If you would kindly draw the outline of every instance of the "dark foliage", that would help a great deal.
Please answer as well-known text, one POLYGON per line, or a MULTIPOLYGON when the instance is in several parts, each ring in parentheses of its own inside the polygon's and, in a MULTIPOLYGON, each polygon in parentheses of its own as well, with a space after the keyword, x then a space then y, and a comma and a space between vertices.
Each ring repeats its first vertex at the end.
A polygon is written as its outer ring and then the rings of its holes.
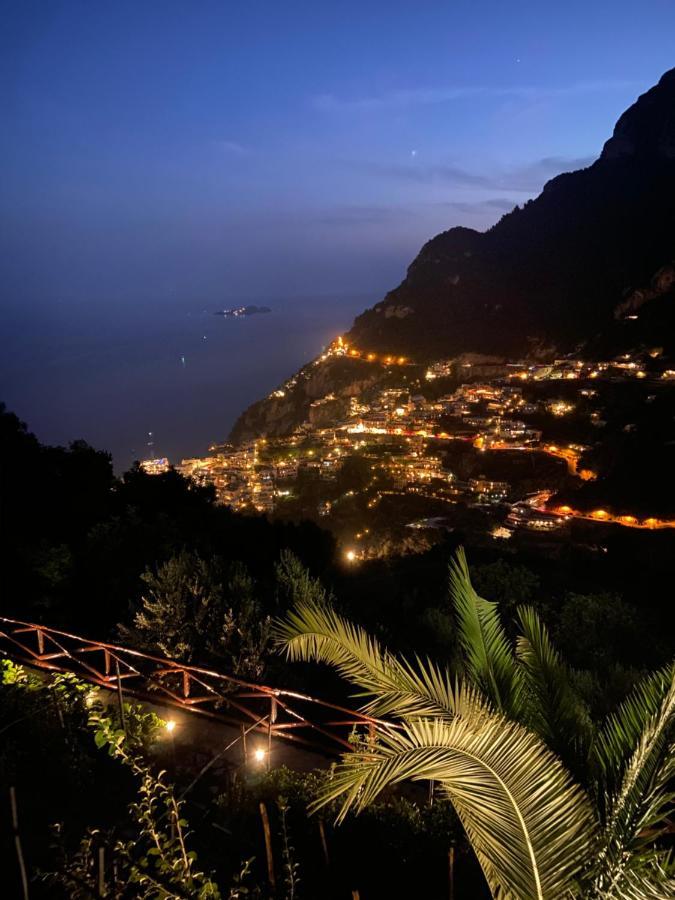
POLYGON ((248 568, 274 612, 274 566, 282 549, 290 550, 319 574, 325 571, 333 556, 333 538, 310 523, 271 523, 262 516, 242 516, 215 504, 212 489, 195 485, 174 471, 150 476, 136 465, 119 480, 113 476, 110 456, 77 440, 67 448, 42 446, 18 418, 3 408, 0 413, 0 543, 5 555, 0 613, 70 627, 100 638, 110 636, 118 622, 130 619, 137 607, 143 588, 142 575, 184 550, 227 563, 238 561, 248 568))

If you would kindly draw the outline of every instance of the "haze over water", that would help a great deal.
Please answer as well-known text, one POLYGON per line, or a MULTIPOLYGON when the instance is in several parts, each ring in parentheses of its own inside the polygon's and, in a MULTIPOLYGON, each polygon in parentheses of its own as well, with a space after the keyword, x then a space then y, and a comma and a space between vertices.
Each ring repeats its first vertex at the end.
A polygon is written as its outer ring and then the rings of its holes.
POLYGON ((204 454, 211 442, 225 440, 238 414, 317 354, 337 334, 347 329, 354 315, 377 298, 360 296, 277 299, 264 297, 215 303, 195 300, 150 300, 141 297, 136 305, 120 307, 116 302, 52 302, 41 306, 38 328, 34 309, 16 307, 5 312, 6 350, 0 358, 0 382, 4 400, 44 442, 66 444, 78 437, 112 453, 116 470, 124 471, 134 460, 167 455, 174 464, 187 456, 204 454), (233 320, 214 315, 215 309, 256 302, 270 306, 273 312, 233 320))

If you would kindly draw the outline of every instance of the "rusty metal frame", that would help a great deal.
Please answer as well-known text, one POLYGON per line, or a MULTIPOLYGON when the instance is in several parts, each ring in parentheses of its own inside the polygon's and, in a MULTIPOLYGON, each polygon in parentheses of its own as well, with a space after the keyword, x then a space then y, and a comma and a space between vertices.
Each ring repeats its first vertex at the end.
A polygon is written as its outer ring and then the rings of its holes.
POLYGON ((98 687, 113 691, 122 689, 125 695, 156 704, 178 709, 233 725, 243 725, 266 734, 269 744, 273 737, 305 745, 321 752, 334 753, 352 748, 348 738, 353 727, 365 728, 372 738, 380 727, 390 727, 389 723, 301 693, 248 682, 214 670, 187 664, 109 643, 92 640, 47 626, 0 617, 0 655, 22 664, 47 672, 69 672, 98 687))

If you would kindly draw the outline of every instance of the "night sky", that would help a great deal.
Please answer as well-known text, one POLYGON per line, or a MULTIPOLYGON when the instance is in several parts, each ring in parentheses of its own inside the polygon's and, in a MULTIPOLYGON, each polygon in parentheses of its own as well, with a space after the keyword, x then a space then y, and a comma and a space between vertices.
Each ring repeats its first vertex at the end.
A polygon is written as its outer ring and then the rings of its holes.
MULTIPOLYGON (((213 303, 281 297, 353 298, 344 302, 348 327, 357 295, 374 301, 398 282, 423 241, 456 223, 486 228, 508 209, 538 192, 554 173, 587 164, 598 154, 619 113, 675 63, 675 4, 670 0, 613 3, 471 2, 227 2, 6 0, 0 36, 1 291, 25 359, 35 341, 34 371, 40 372, 41 322, 66 321, 84 308, 91 324, 150 304, 213 303)), ((39 397, 24 397, 11 386, 3 394, 30 407, 18 413, 40 419, 39 397)), ((17 369, 1 373, 17 380, 17 369)))

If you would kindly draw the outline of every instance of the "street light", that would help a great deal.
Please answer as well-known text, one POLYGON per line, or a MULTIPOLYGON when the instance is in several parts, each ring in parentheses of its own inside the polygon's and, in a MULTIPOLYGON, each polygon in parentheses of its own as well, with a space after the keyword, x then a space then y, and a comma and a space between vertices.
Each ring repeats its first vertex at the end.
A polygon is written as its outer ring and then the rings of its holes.
POLYGON ((166 730, 169 734, 172 734, 175 729, 177 724, 175 720, 169 720, 165 722, 164 726, 166 730))
POLYGON ((266 750, 259 748, 254 751, 253 755, 256 763, 261 763, 265 760, 266 754, 266 750))

